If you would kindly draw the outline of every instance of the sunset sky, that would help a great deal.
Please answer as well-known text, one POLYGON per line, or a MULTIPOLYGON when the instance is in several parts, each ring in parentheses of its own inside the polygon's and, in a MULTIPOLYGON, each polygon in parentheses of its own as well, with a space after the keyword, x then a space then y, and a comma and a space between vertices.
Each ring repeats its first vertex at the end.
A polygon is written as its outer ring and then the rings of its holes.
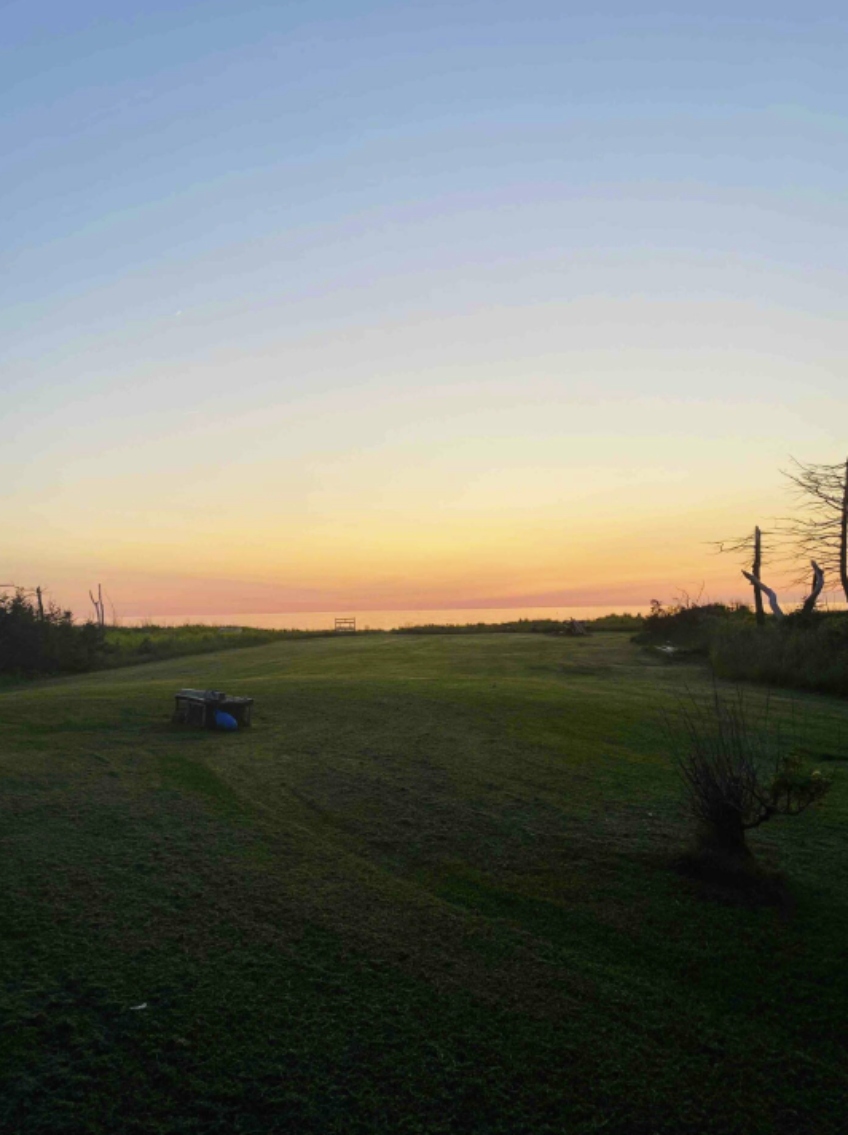
POLYGON ((745 596, 737 563, 711 554, 707 542, 747 531, 791 506, 780 471, 790 460, 837 461, 848 452, 848 205, 847 10, 843 4, 745 3, 398 2, 113 0, 14 0, 0 8, 2 333, 0 348, 3 417, 0 581, 45 585, 57 601, 85 614, 88 588, 101 580, 121 615, 531 605, 632 608, 704 585, 711 598, 745 596))

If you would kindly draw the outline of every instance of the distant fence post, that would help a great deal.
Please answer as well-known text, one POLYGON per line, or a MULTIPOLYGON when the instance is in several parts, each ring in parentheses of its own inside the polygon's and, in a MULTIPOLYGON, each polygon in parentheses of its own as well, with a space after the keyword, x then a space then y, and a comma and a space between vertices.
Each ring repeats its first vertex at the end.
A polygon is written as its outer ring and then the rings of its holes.
POLYGON ((356 633, 356 621, 354 617, 348 618, 337 618, 335 620, 335 624, 334 629, 336 633, 356 633))

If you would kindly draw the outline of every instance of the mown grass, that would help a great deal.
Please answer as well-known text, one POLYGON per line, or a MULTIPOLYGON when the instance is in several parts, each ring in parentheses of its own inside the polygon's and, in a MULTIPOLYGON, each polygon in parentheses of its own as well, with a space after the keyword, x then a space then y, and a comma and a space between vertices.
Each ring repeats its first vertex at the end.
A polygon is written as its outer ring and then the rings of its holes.
MULTIPOLYGON (((0 692, 3 902, 0 911, 5 999, 0 1045, 0 1129, 19 1132, 629 1132, 842 1132, 846 1099, 848 872, 844 854, 848 791, 837 760, 835 787, 820 811, 753 833, 756 855, 787 878, 788 901, 768 906, 705 889, 670 868, 688 833, 659 716, 685 689, 709 691, 707 670, 657 661, 616 634, 573 640, 526 636, 383 636, 305 639, 42 683, 0 692), (173 692, 186 684, 256 697, 255 726, 234 735, 180 730, 169 722, 173 692)), ((827 759, 844 755, 848 706, 832 698, 778 694, 771 712, 803 714, 809 750, 827 759)))

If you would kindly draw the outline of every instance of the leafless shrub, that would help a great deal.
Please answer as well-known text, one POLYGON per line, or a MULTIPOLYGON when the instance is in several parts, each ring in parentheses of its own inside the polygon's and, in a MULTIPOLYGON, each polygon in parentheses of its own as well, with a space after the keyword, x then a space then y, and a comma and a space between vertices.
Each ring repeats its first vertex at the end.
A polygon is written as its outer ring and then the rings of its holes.
POLYGON ((791 729, 785 729, 771 718, 768 701, 760 711, 748 707, 740 690, 730 698, 722 697, 716 687, 709 702, 692 699, 681 706, 675 722, 671 725, 677 769, 684 786, 689 809, 697 824, 700 849, 736 859, 750 857, 745 833, 778 815, 798 815, 825 796, 831 781, 818 770, 805 770, 791 729))

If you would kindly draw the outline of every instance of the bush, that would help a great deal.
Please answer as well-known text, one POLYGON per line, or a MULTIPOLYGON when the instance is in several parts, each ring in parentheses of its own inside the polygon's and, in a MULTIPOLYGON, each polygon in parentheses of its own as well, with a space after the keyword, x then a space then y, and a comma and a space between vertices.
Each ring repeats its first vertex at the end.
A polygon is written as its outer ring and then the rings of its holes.
POLYGON ((753 617, 749 608, 742 604, 729 605, 717 603, 699 605, 685 600, 666 608, 656 600, 651 603, 651 612, 644 620, 643 628, 632 640, 637 643, 650 646, 669 645, 694 653, 708 655, 717 628, 730 623, 742 625, 753 624, 753 617))
POLYGON ((655 601, 640 633, 633 637, 634 642, 648 646, 672 645, 681 651, 708 657, 716 676, 737 681, 746 680, 848 696, 848 614, 820 612, 791 614, 782 619, 769 616, 763 626, 757 625, 749 608, 744 605, 705 604, 701 605, 685 602, 666 608, 655 601))
POLYGON ((574 632, 573 624, 577 622, 589 633, 596 631, 619 632, 636 631, 644 626, 644 616, 628 614, 611 614, 593 619, 532 619, 526 618, 498 623, 450 624, 429 624, 407 625, 391 629, 392 634, 467 635, 501 633, 512 633, 569 634, 574 632))
POLYGON ((427 624, 407 625, 391 629, 390 633, 395 634, 438 635, 468 635, 498 633, 565 633, 565 628, 570 624, 570 620, 540 619, 522 619, 498 623, 450 624, 427 624))
POLYGON ((85 671, 100 663, 104 653, 103 629, 91 623, 75 626, 71 611, 63 611, 51 603, 42 613, 23 592, 17 591, 14 595, 0 594, 0 673, 22 676, 30 676, 85 671))
POLYGON ((750 709, 739 691, 733 699, 723 699, 715 689, 711 701, 705 704, 694 701, 681 707, 676 727, 671 727, 676 765, 685 789, 687 805, 697 825, 699 850, 730 858, 746 858, 750 855, 744 833, 779 815, 798 815, 824 796, 831 782, 817 770, 805 771, 794 738, 769 719, 768 704, 760 714, 750 709))
POLYGON ((736 680, 744 679, 848 696, 848 616, 841 614, 822 614, 811 618, 788 617, 781 622, 770 618, 762 628, 751 624, 727 624, 714 628, 709 653, 714 672, 720 676, 736 680))

